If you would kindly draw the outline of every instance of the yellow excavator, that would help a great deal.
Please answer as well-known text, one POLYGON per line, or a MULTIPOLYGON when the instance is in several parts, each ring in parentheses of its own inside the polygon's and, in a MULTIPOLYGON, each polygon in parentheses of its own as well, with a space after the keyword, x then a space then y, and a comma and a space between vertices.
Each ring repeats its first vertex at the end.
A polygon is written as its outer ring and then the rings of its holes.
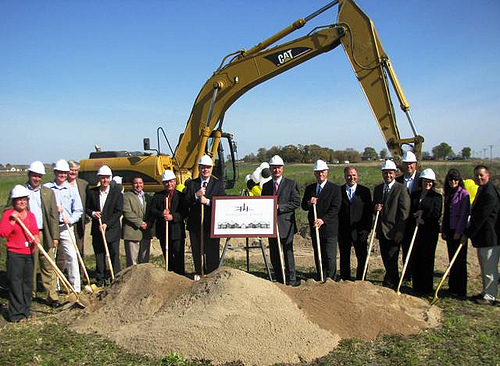
MULTIPOLYGON (((122 177, 124 187, 129 186, 133 177, 138 175, 143 177, 146 191, 162 190, 161 177, 165 169, 173 169, 180 183, 198 175, 198 159, 205 154, 211 156, 215 164, 214 174, 225 181, 228 188, 232 187, 237 178, 236 161, 236 146, 232 135, 222 131, 225 112, 241 96, 255 86, 321 54, 331 51, 341 44, 367 99, 390 152, 398 164, 401 158, 404 145, 409 145, 420 161, 423 137, 419 135, 410 113, 410 109, 387 54, 384 50, 370 18, 351 0, 335 0, 305 18, 301 18, 282 30, 248 50, 240 50, 224 57, 219 67, 205 83, 196 99, 184 131, 179 138, 175 151, 168 155, 160 152, 160 138, 162 134, 170 147, 166 134, 160 126, 157 131, 158 148, 153 153, 118 151, 98 151, 91 153, 89 159, 81 160, 81 176, 92 184, 96 181, 95 172, 104 164, 110 166, 114 174, 122 177), (338 9, 337 23, 315 28, 306 35, 288 42, 271 47, 282 38, 303 27, 312 19, 336 5, 338 9), (411 127, 413 137, 407 138, 400 137, 388 84, 391 84, 411 127), (227 141, 230 159, 225 162, 227 156, 221 141, 227 141)), ((149 139, 144 139, 144 150, 151 150, 149 139)))

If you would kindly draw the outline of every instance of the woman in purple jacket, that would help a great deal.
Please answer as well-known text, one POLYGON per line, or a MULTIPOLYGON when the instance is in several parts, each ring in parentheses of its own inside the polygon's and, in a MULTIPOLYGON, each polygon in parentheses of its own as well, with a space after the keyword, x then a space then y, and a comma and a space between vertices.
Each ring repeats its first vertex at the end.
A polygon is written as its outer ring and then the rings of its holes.
MULTIPOLYGON (((444 184, 444 194, 445 198, 444 213, 442 224, 442 238, 447 241, 448 255, 451 261, 460 243, 460 240, 466 227, 470 209, 470 200, 468 192, 464 188, 463 180, 460 175, 459 171, 455 169, 450 169, 446 176, 444 184)), ((449 276, 449 290, 450 294, 462 297, 466 297, 467 281, 467 243, 462 248, 451 269, 449 276)))

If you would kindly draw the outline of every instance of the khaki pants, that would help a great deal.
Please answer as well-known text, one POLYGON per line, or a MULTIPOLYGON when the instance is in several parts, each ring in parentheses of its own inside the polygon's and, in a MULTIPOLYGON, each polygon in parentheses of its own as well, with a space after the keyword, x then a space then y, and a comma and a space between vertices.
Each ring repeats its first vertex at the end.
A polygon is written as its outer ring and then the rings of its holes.
MULTIPOLYGON (((56 289, 56 274, 49 262, 39 251, 38 247, 36 247, 33 258, 34 258, 33 283, 32 293, 32 297, 36 297, 37 289, 36 277, 39 266, 42 281, 42 285, 45 290, 47 294, 47 300, 51 301, 58 300, 58 295, 56 289)), ((54 251, 52 247, 48 247, 45 245, 43 245, 44 248, 49 255, 49 256, 53 261, 55 259, 54 255, 54 251)), ((43 243, 43 234, 44 233, 40 232, 40 242, 43 243)))

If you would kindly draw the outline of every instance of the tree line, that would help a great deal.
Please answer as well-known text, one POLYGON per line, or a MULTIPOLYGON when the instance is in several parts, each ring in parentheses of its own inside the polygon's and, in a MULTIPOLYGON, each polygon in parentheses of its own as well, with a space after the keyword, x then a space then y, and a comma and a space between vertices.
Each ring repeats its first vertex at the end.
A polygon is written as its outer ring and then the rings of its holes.
MULTIPOLYGON (((268 161, 272 156, 277 155, 281 156, 286 162, 293 163, 313 163, 319 159, 332 163, 343 163, 347 161, 351 163, 357 163, 363 161, 372 161, 383 160, 390 157, 388 150, 384 148, 378 152, 374 147, 365 147, 362 153, 352 148, 347 148, 343 150, 335 150, 327 147, 323 147, 316 144, 304 145, 273 146, 268 149, 262 147, 258 149, 256 154, 252 153, 245 155, 242 160, 250 163, 268 161)), ((469 147, 464 147, 459 154, 455 154, 449 144, 443 142, 432 148, 432 154, 426 151, 422 153, 423 160, 437 160, 454 159, 456 158, 465 160, 470 159, 472 149, 469 147)))

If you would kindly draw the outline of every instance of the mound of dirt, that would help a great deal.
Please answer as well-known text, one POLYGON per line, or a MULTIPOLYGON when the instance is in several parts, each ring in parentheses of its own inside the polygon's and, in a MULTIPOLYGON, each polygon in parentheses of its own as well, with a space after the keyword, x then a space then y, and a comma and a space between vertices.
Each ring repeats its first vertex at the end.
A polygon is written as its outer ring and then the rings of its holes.
POLYGON ((355 338, 368 341, 374 339, 381 334, 397 334, 408 335, 417 333, 424 329, 438 326, 441 318, 441 310, 437 307, 432 307, 424 300, 405 294, 398 295, 395 291, 384 287, 378 286, 366 281, 359 281, 355 282, 347 281, 336 282, 329 280, 321 285, 311 279, 298 288, 282 287, 283 291, 289 295, 305 313, 310 320, 317 324, 322 328, 338 334, 342 338, 355 338))
POLYGON ((160 358, 172 352, 178 352, 190 359, 207 359, 217 363, 229 362, 238 360, 248 364, 266 365, 275 363, 308 362, 325 355, 337 346, 340 338, 374 339, 378 334, 410 334, 438 324, 440 314, 438 308, 432 308, 422 300, 405 295, 398 296, 393 291, 364 282, 347 282, 337 283, 330 281, 324 284, 308 281, 297 289, 275 284, 238 270, 224 267, 207 276, 197 283, 149 264, 142 264, 123 271, 114 283, 102 293, 93 306, 78 314, 71 324, 72 328, 80 332, 96 332, 106 336, 130 351, 160 358))
POLYGON ((73 329, 82 332, 96 332, 106 336, 125 348, 137 353, 149 354, 155 357, 162 357, 171 352, 178 352, 187 358, 209 359, 216 363, 221 363, 239 360, 247 364, 263 365, 284 362, 310 361, 326 354, 338 344, 340 337, 319 327, 307 318, 291 299, 272 283, 235 269, 222 268, 196 283, 185 283, 191 281, 148 264, 144 264, 125 271, 121 277, 103 296, 98 308, 86 310, 72 325, 73 329), (175 293, 180 295, 174 299, 175 293))

